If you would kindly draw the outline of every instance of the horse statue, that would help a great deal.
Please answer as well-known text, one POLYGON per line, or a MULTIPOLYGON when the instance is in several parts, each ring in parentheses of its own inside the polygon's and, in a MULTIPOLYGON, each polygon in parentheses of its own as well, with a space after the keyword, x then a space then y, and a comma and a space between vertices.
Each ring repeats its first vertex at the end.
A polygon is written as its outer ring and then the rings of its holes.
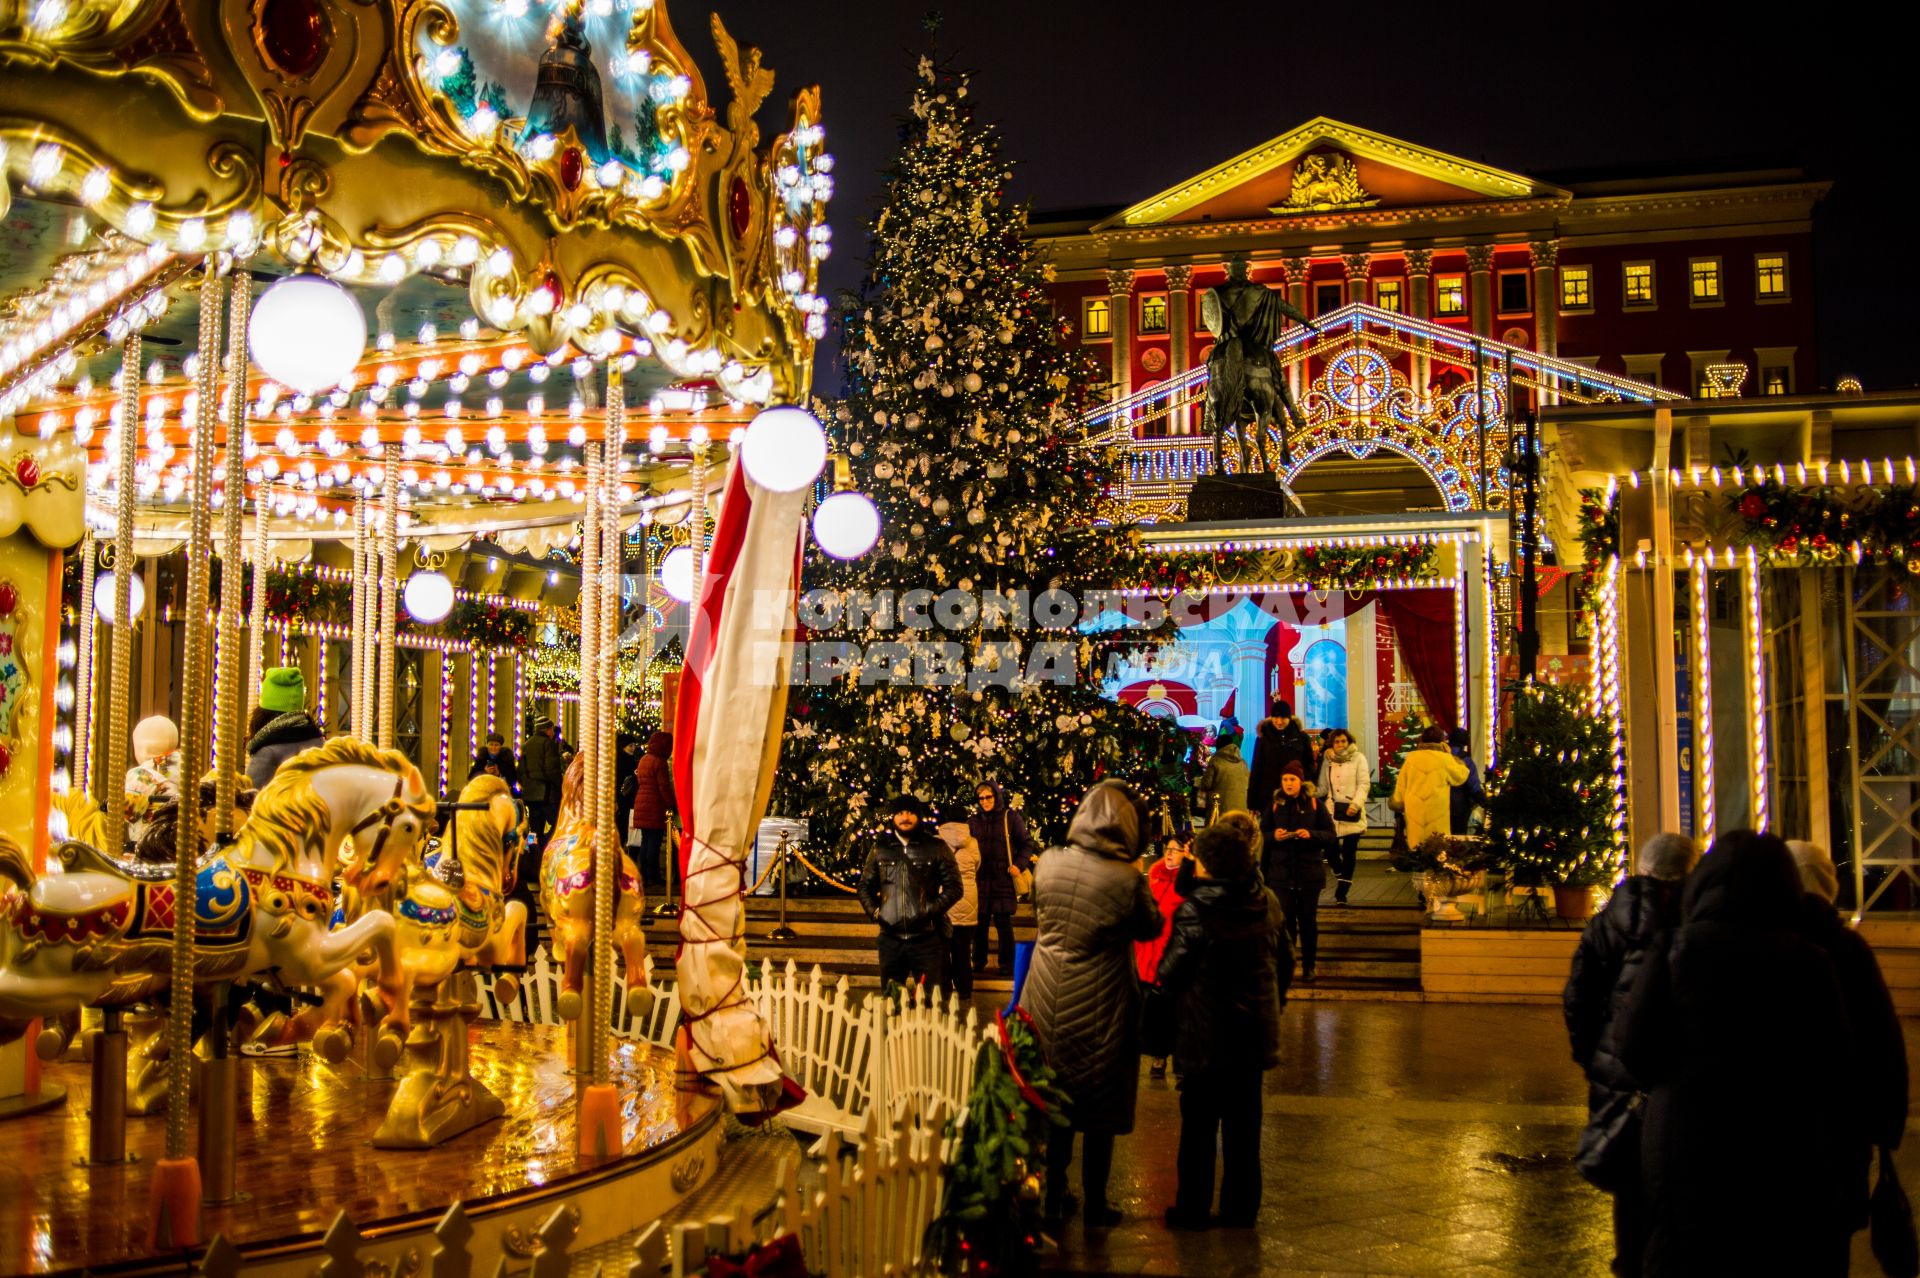
POLYGON ((1280 467, 1290 469, 1292 462, 1287 425, 1304 430, 1307 424, 1273 349, 1289 319, 1318 328, 1280 293, 1250 280, 1247 259, 1237 256, 1229 262, 1227 281, 1201 295, 1203 327, 1218 338, 1209 354, 1206 405, 1207 428, 1214 438, 1214 474, 1224 474, 1223 437, 1236 426, 1240 475, 1253 471, 1248 444, 1250 433, 1262 468, 1269 474, 1278 474, 1267 447, 1268 427, 1278 426, 1280 467))
MULTIPOLYGON (((198 932, 195 983, 239 980, 273 970, 289 984, 321 985, 369 948, 381 956, 382 987, 398 992, 393 916, 377 910, 337 933, 327 930, 343 845, 352 845, 343 880, 362 891, 380 891, 399 874, 406 856, 430 830, 435 811, 418 769, 402 755, 343 737, 288 760, 253 804, 251 815, 232 843, 201 856, 193 907, 198 932)), ((0 1043, 14 1040, 34 1018, 57 1018, 83 1005, 118 1007, 151 1000, 168 988, 175 907, 172 867, 131 861, 70 839, 55 849, 64 872, 36 875, 22 848, 0 840, 0 1043)))
MULTIPOLYGON (((595 870, 592 851, 594 828, 591 816, 584 811, 586 755, 577 754, 564 776, 554 834, 542 858, 540 900, 550 929, 552 951, 562 964, 561 990, 556 1010, 569 1021, 581 1016, 585 971, 593 940, 595 870)), ((645 937, 642 927, 643 902, 635 862, 621 849, 612 940, 624 956, 629 1013, 643 1009, 651 998, 644 971, 645 937)))

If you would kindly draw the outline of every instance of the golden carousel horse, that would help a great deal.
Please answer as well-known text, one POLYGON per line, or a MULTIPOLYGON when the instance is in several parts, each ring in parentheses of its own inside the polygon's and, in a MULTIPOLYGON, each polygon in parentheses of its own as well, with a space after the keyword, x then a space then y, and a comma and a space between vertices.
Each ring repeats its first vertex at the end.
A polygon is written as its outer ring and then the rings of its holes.
MULTIPOLYGON (((389 911, 396 917, 396 951, 400 972, 398 984, 385 994, 386 1009, 373 1059, 382 1069, 398 1061, 418 991, 431 991, 458 967, 524 967, 527 914, 525 904, 506 898, 516 879, 527 814, 504 780, 485 774, 469 781, 458 797, 459 804, 484 804, 484 810, 457 810, 454 842, 422 855, 418 848, 383 890, 347 890, 334 916, 335 927, 348 926, 371 907, 389 911), (456 853, 458 883, 452 880, 456 853)), ((363 963, 330 980, 314 1037, 316 1050, 329 1059, 339 1059, 352 1013, 352 997, 363 979, 374 974, 371 963, 363 963)), ((517 981, 508 975, 499 979, 506 999, 517 997, 517 981)))
MULTIPOLYGON (((342 844, 352 844, 346 880, 360 891, 379 891, 394 878, 430 828, 435 810, 417 768, 401 754, 339 738, 289 760, 259 796, 233 843, 202 855, 193 905, 198 937, 195 983, 241 980, 273 969, 290 984, 320 985, 370 947, 381 956, 382 988, 399 990, 392 915, 371 911, 351 928, 329 932, 334 877, 340 870, 342 844)), ((70 838, 56 849, 63 871, 37 876, 22 849, 0 840, 0 1042, 10 1041, 36 1018, 56 1019, 86 1005, 121 1007, 151 999, 168 987, 175 902, 172 866, 129 861, 70 838)))
MULTIPOLYGON (((372 1051, 375 1065, 385 1070, 407 1056, 410 1065, 374 1143, 384 1147, 428 1147, 500 1115, 505 1107, 470 1075, 468 1025, 478 1010, 471 983, 473 968, 524 966, 527 913, 523 903, 507 899, 515 879, 526 826, 526 810, 499 776, 483 775, 471 779, 459 795, 452 839, 424 856, 416 851, 384 890, 344 893, 335 926, 349 926, 359 911, 377 903, 396 917, 397 988, 382 990, 387 1009, 372 1051)), ((315 1051, 335 1061, 344 1054, 355 993, 367 966, 339 973, 327 986, 324 1027, 314 1035, 315 1051)), ((494 989, 505 999, 517 997, 516 978, 501 974, 494 989)))
MULTIPOLYGON (((568 1021, 581 1015, 585 970, 592 946, 594 910, 593 822, 584 809, 586 755, 577 754, 565 774, 554 834, 542 857, 540 899, 550 930, 552 953, 562 964, 562 984, 556 1010, 568 1021)), ((628 1013, 643 1009, 652 995, 647 991, 644 964, 643 902, 637 870, 631 858, 621 848, 612 940, 624 957, 628 996, 628 1013)))

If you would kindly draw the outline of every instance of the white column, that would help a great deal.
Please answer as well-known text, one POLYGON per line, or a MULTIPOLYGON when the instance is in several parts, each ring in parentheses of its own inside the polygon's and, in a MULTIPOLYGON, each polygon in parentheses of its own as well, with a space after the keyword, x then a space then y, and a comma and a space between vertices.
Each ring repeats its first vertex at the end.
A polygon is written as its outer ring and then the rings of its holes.
MULTIPOLYGON (((1171 331, 1169 381, 1176 381, 1190 368, 1192 324, 1190 302, 1193 267, 1189 265, 1173 265, 1165 269, 1171 331)), ((1183 404, 1171 409, 1168 430, 1170 434, 1185 435, 1192 433, 1192 416, 1189 406, 1183 404)))
POLYGON ((1123 399, 1132 393, 1131 364, 1131 341, 1134 320, 1131 300, 1136 274, 1132 269, 1114 269, 1107 272, 1111 305, 1110 320, 1113 399, 1123 399))
POLYGON ((1466 254, 1470 277, 1471 331, 1478 336, 1491 336, 1493 321, 1492 267, 1494 248, 1491 244, 1467 245, 1466 254))

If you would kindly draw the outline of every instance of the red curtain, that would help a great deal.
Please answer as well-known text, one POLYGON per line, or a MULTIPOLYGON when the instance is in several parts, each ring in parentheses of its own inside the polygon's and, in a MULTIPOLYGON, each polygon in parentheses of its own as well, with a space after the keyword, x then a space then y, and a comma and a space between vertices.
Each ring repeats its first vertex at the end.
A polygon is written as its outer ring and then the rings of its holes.
POLYGON ((1405 664, 1435 724, 1449 729, 1457 726, 1455 628, 1454 593, 1453 588, 1382 591, 1376 596, 1384 615, 1395 632, 1401 661, 1405 664))

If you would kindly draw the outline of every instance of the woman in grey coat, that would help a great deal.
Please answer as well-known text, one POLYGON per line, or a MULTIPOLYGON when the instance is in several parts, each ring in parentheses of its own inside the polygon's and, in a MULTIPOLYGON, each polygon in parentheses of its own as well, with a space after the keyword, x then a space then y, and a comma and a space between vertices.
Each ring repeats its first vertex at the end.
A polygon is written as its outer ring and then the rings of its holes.
POLYGON ((1048 1139, 1045 1217, 1057 1227, 1076 1205, 1067 1188, 1075 1133, 1081 1134, 1084 1219, 1089 1228, 1108 1228, 1121 1218, 1105 1199, 1115 1137, 1133 1129, 1139 1066, 1137 1025, 1141 992, 1132 959, 1134 943, 1159 937, 1161 918, 1137 859, 1145 852, 1149 827, 1145 807, 1121 782, 1100 781, 1087 794, 1071 823, 1066 846, 1049 850, 1036 864, 1033 896, 1039 936, 1020 996, 1020 1005, 1032 1016, 1067 1101, 1072 1131, 1055 1129, 1048 1139))

